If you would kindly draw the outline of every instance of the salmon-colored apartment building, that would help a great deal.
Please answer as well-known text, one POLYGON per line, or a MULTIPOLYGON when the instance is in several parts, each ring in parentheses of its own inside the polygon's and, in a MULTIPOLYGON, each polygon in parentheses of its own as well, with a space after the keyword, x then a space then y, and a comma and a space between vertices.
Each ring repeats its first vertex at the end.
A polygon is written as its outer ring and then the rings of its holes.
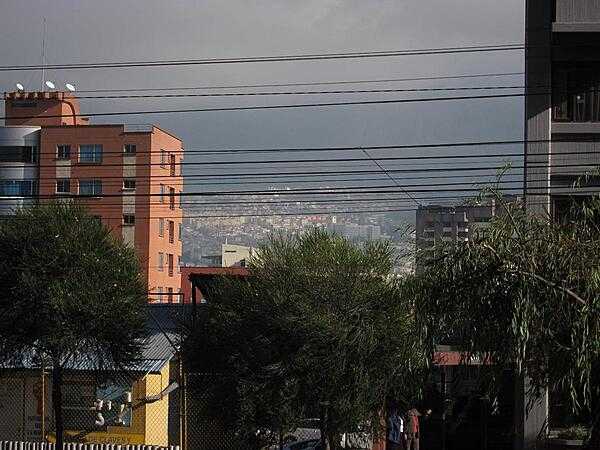
MULTIPOLYGON (((178 302, 181 287, 180 260, 182 253, 182 212, 180 194, 183 187, 181 164, 183 157, 182 141, 175 136, 153 125, 93 125, 80 115, 79 103, 73 93, 61 92, 5 92, 6 126, 2 130, 7 133, 18 127, 36 130, 39 137, 35 161, 38 167, 36 188, 40 201, 59 197, 72 198, 88 207, 91 214, 99 217, 120 239, 134 247, 139 258, 151 301, 178 302)), ((2 135, 0 131, 0 153, 2 150, 2 135)))

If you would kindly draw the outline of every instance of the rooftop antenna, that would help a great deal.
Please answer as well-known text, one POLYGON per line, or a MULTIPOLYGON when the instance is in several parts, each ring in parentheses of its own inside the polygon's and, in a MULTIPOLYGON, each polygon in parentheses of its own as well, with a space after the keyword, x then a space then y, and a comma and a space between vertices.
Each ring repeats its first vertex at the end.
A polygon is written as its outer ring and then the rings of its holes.
POLYGON ((65 86, 70 92, 74 92, 75 90, 75 86, 73 84, 67 83, 66 82, 65 86))
POLYGON ((23 92, 24 90, 24 86, 20 83, 16 83, 16 87, 19 92, 23 92))
POLYGON ((44 88, 45 68, 45 50, 46 28, 46 19, 44 15, 43 20, 43 32, 42 39, 41 62, 42 66, 41 79, 41 89, 43 92, 44 88))
POLYGON ((46 81, 45 84, 49 89, 55 89, 55 84, 51 81, 46 81))

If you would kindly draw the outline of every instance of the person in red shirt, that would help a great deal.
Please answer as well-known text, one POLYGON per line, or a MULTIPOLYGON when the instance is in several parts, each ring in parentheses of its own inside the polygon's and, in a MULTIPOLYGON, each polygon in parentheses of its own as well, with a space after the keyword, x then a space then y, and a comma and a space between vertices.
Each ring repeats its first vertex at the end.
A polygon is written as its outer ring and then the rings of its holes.
MULTIPOLYGON (((423 415, 415 408, 411 408, 406 414, 405 428, 406 440, 406 450, 419 450, 420 427, 419 418, 423 415)), ((431 414, 431 410, 427 410, 423 416, 427 417, 431 414)))

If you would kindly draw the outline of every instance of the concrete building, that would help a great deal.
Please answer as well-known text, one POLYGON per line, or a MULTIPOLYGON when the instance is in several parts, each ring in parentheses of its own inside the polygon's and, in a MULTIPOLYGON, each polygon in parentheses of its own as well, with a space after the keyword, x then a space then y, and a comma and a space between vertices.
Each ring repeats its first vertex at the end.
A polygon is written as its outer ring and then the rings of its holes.
MULTIPOLYGON (((525 113, 525 196, 528 211, 558 220, 568 215, 571 207, 598 190, 598 175, 596 171, 600 163, 600 54, 600 0, 526 0, 525 71, 526 90, 525 113), (583 174, 591 174, 590 178, 576 187, 572 186, 583 174)), ((521 407, 515 417, 516 433, 521 439, 521 448, 534 447, 537 436, 543 433, 548 414, 548 395, 544 395, 527 411, 523 402, 516 402, 521 407)), ((526 379, 524 384, 518 387, 517 395, 526 398, 526 379)))
POLYGON ((39 170, 38 166, 40 133, 40 127, 28 126, 15 126, 13 127, 0 127, 0 215, 10 214, 16 208, 30 205, 34 201, 38 191, 39 170))
MULTIPOLYGON (((526 164, 525 191, 528 209, 541 214, 547 213, 556 218, 565 215, 573 201, 579 200, 593 188, 584 185, 574 190, 573 183, 586 172, 593 172, 600 162, 600 58, 600 2, 596 0, 528 0, 526 4, 526 82, 525 135, 527 142, 525 146, 525 160, 526 164)), ((597 185, 598 177, 594 175, 592 183, 597 185)))
MULTIPOLYGON (((420 206, 416 213, 416 231, 415 235, 417 250, 416 268, 419 269, 427 255, 427 250, 442 242, 451 242, 455 243, 468 241, 474 237, 477 232, 487 227, 491 219, 502 212, 502 206, 494 199, 490 199, 487 203, 479 205, 472 205, 450 206, 432 205, 420 206)), ((515 201, 517 197, 505 196, 502 201, 508 202, 515 201)))
POLYGON ((35 200, 46 201, 59 198, 83 204, 109 227, 117 237, 134 247, 139 258, 149 291, 156 293, 161 301, 177 301, 180 282, 179 266, 182 253, 182 212, 179 194, 182 188, 181 162, 183 158, 183 143, 175 136, 153 125, 91 125, 86 118, 81 117, 78 100, 72 93, 56 92, 5 92, 6 126, 0 129, 0 208, 7 212, 15 207, 35 200))
POLYGON ((222 244, 221 249, 221 267, 245 267, 248 261, 252 256, 255 250, 251 247, 239 245, 229 244, 222 244))

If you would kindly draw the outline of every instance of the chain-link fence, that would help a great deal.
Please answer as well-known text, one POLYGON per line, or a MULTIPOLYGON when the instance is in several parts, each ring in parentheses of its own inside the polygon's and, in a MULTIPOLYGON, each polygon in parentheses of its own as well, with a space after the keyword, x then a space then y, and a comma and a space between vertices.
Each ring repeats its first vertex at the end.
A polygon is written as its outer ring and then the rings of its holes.
MULTIPOLYGON (((179 446, 179 426, 173 417, 179 417, 177 392, 173 387, 177 385, 170 376, 170 364, 145 372, 112 373, 77 370, 64 370, 60 385, 62 402, 61 412, 65 442, 86 444, 148 445, 160 447, 179 446)), ((57 394, 49 373, 38 368, 33 369, 5 370, 0 374, 0 441, 28 442, 55 442, 57 417, 54 405, 57 394)))

